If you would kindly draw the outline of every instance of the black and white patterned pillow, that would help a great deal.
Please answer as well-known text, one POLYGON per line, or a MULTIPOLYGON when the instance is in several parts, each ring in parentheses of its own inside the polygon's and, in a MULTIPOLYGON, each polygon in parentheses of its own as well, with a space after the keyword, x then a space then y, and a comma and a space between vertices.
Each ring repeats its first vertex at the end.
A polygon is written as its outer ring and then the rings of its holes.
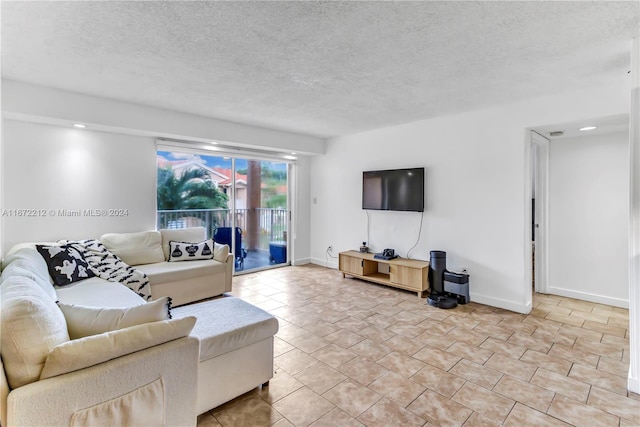
POLYGON ((96 276, 79 251, 71 245, 50 246, 40 245, 36 245, 36 249, 44 259, 47 264, 49 273, 53 280, 55 285, 62 286, 96 276))
POLYGON ((170 251, 169 262, 182 261, 213 259, 213 250, 214 246, 212 238, 204 241, 195 243, 187 242, 170 241, 169 244, 170 251))

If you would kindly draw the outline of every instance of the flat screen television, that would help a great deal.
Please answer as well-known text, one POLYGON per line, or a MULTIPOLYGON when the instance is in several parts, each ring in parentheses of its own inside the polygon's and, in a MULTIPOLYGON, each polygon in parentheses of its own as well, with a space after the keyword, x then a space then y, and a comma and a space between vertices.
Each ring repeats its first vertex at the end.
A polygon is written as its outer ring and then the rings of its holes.
POLYGON ((416 211, 420 212, 424 212, 424 167, 420 168, 400 169, 389 170, 367 171, 363 171, 362 202, 362 208, 366 210, 416 211))

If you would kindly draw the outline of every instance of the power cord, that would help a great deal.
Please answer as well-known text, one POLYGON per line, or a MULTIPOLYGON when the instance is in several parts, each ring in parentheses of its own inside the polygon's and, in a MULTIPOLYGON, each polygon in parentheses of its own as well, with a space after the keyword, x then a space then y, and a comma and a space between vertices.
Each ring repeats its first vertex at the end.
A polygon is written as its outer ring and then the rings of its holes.
POLYGON ((369 211, 367 210, 365 210, 367 217, 367 243, 370 247, 371 246, 370 237, 370 220, 369 211))
POLYGON ((325 267, 328 267, 328 257, 330 257, 334 259, 335 259, 339 258, 335 256, 332 254, 332 247, 330 246, 328 247, 327 248, 325 258, 325 267))
POLYGON ((407 255, 406 258, 409 259, 410 252, 417 246, 419 242, 421 237, 421 233, 423 224, 424 215, 424 211, 423 210, 420 221, 420 225, 418 235, 418 237, 415 244, 407 251, 407 255))

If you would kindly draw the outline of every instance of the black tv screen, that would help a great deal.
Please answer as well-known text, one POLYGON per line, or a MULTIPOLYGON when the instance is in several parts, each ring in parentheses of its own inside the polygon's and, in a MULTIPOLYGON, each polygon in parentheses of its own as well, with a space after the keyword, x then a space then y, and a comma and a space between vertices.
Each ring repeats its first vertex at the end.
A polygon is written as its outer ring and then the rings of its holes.
POLYGON ((423 213, 424 209, 424 168, 412 168, 410 169, 403 169, 372 171, 367 171, 363 172, 362 208, 366 210, 418 211, 423 213))

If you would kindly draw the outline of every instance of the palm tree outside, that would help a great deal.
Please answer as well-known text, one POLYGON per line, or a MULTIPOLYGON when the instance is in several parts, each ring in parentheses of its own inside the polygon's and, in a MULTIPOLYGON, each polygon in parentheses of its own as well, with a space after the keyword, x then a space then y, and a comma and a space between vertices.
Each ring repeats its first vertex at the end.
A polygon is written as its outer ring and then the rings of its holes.
POLYGON ((218 189, 216 184, 210 177, 207 171, 202 168, 196 168, 185 170, 177 177, 170 166, 166 168, 158 168, 157 195, 157 210, 213 209, 218 208, 228 209, 228 196, 218 189))
POLYGON ((163 214, 158 216, 158 228, 182 228, 190 226, 204 226, 208 237, 212 237, 219 224, 223 224, 228 215, 228 195, 218 189, 217 184, 211 178, 207 170, 197 167, 185 170, 177 177, 173 170, 171 166, 163 168, 157 167, 157 205, 158 213, 172 211, 170 215, 163 214))

